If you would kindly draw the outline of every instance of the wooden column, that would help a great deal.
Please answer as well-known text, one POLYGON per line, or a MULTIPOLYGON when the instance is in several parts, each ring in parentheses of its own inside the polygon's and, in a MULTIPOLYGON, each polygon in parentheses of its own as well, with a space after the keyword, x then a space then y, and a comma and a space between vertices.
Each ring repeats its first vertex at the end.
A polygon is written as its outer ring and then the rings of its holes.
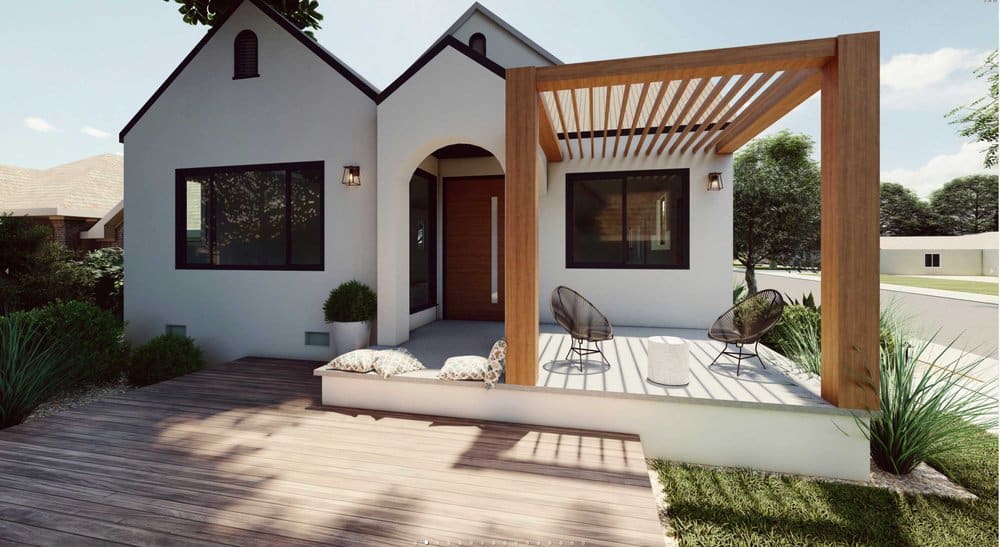
POLYGON ((822 397, 841 408, 878 409, 877 387, 879 378, 879 33, 873 32, 837 36, 836 56, 823 67, 821 94, 821 153, 822 175, 821 193, 822 325, 822 397))
POLYGON ((506 383, 534 386, 537 378, 539 303, 538 260, 538 190, 536 186, 536 150, 539 140, 538 104, 535 67, 512 68, 506 71, 506 166, 505 189, 505 327, 508 346, 506 358, 506 383))

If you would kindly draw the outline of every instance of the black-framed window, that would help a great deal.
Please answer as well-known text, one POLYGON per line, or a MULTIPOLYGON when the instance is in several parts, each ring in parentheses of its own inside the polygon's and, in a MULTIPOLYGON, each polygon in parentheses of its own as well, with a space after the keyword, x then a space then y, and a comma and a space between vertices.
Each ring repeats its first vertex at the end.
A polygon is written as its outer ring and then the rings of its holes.
POLYGON ((606 268, 689 269, 690 224, 689 219, 689 169, 672 169, 666 170, 567 174, 566 266, 570 268, 606 268))
POLYGON ((940 253, 925 253, 924 256, 925 267, 940 268, 940 253))
POLYGON ((410 272, 410 314, 436 306, 437 302, 437 176, 417 168, 410 181, 409 238, 410 272))
POLYGON ((176 267, 183 269, 234 269, 323 270, 324 225, 323 206, 324 166, 321 162, 312 162, 185 169, 176 170, 176 267))
POLYGON ((256 34, 250 30, 243 30, 237 34, 234 43, 234 74, 233 79, 251 78, 259 76, 259 55, 258 40, 256 34))

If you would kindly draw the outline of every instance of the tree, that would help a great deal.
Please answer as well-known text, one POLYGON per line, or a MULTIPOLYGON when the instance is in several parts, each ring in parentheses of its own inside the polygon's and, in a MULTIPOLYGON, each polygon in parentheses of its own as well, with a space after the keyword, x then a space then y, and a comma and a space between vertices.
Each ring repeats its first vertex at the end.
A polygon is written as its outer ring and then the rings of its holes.
POLYGON ((808 135, 793 134, 786 130, 773 135, 755 140, 736 156, 734 163, 734 257, 746 268, 745 279, 750 294, 756 293, 755 267, 759 262, 770 260, 793 266, 815 265, 818 261, 820 214, 820 172, 818 164, 811 159, 813 141, 808 135))
POLYGON ((968 105, 954 109, 948 113, 947 117, 952 118, 951 123, 961 126, 959 134, 964 137, 973 137, 976 142, 984 142, 988 143, 984 160, 984 166, 991 169, 997 165, 998 140, 998 68, 997 49, 987 57, 982 66, 975 71, 977 78, 986 78, 989 85, 988 94, 974 101, 968 105))
POLYGON ((901 236, 936 235, 940 229, 927 203, 923 201, 911 190, 897 183, 883 182, 880 187, 881 202, 880 207, 880 234, 884 236, 901 236))
MULTIPOLYGON (((270 6, 313 39, 316 39, 311 31, 321 29, 319 22, 324 18, 318 11, 318 0, 264 0, 264 3, 270 6)), ((172 0, 182 5, 178 10, 182 15, 183 21, 192 25, 203 25, 214 26, 219 17, 228 12, 242 0, 172 0)))
POLYGON ((931 209, 940 219, 943 233, 950 235, 957 235, 996 231, 998 227, 998 175, 972 175, 954 179, 932 194, 930 202, 931 209))

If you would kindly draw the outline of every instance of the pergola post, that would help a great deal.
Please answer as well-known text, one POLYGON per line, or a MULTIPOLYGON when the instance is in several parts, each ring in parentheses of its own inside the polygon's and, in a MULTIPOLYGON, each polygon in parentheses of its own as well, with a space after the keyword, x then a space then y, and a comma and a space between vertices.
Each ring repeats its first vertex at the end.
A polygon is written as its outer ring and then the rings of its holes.
POLYGON ((538 194, 536 178, 536 149, 539 139, 538 104, 535 67, 512 68, 506 71, 506 154, 505 199, 505 286, 505 328, 508 347, 506 357, 506 383, 511 384, 534 386, 537 378, 539 301, 538 262, 538 194))
POLYGON ((821 220, 822 370, 821 391, 824 398, 838 407, 876 410, 878 406, 879 357, 879 33, 872 32, 837 36, 836 56, 822 68, 821 107, 821 220))

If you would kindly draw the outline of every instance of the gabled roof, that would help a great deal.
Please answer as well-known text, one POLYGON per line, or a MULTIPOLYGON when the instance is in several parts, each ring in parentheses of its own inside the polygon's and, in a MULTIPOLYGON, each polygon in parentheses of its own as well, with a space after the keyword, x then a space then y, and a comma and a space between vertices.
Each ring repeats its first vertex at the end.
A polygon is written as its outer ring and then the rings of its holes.
POLYGON ((438 40, 439 41, 447 36, 451 36, 478 12, 517 38, 541 56, 556 65, 563 64, 562 61, 530 39, 497 15, 478 2, 474 2, 453 25, 450 26, 438 40))
POLYGON ((0 166, 0 193, 3 197, 0 211, 19 215, 42 216, 66 216, 100 218, 123 197, 123 157, 116 154, 104 154, 43 170, 38 170, 7 166, 0 166))
POLYGON ((133 127, 209 41, 235 11, 247 1, 254 5, 316 55, 374 101, 379 97, 378 89, 314 40, 292 24, 283 16, 261 0, 239 0, 228 12, 224 14, 188 54, 132 118, 121 131, 119 135, 119 142, 123 142, 126 134, 133 127))
POLYGON ((455 38, 450 34, 445 34, 435 44, 422 55, 402 74, 380 93, 376 102, 380 103, 394 92, 431 60, 447 47, 452 47, 469 58, 497 75, 501 78, 505 78, 506 72, 502 66, 473 50, 467 45, 455 38))

